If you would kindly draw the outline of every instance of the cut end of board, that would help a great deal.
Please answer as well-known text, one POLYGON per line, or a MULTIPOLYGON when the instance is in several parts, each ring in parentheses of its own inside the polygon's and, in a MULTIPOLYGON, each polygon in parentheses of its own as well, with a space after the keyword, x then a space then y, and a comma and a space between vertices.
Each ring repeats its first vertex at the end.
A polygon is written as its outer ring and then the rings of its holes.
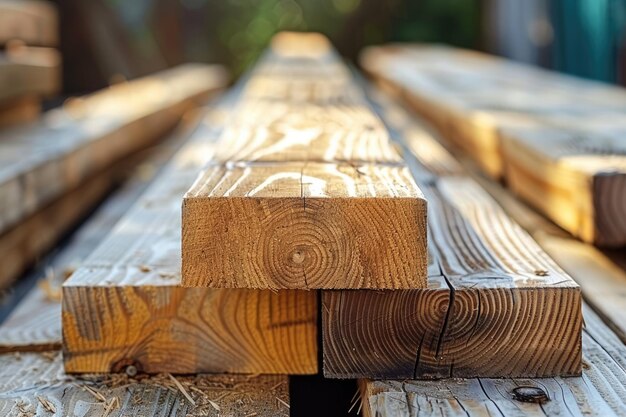
POLYGON ((287 163, 283 164, 236 164, 210 167, 204 172, 187 194, 183 202, 182 285, 192 287, 280 289, 361 288, 420 288, 426 285, 427 254, 426 245, 426 201, 404 167, 391 166, 308 163, 287 163))

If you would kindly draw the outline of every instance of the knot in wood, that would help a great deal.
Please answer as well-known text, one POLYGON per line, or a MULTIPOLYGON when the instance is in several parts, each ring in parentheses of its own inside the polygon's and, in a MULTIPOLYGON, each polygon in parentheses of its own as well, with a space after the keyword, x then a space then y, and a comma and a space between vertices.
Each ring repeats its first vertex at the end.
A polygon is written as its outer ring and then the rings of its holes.
POLYGON ((519 386, 512 390, 513 398, 518 401, 523 402, 542 404, 551 400, 548 395, 542 388, 531 386, 519 386))

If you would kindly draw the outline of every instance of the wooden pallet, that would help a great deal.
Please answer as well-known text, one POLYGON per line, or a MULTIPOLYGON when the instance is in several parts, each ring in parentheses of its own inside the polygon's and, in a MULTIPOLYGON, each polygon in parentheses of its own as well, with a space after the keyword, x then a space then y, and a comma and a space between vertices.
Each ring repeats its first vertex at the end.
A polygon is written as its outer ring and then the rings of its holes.
POLYGON ((97 372, 120 371, 131 365, 147 373, 168 372, 183 373, 210 372, 307 374, 317 372, 316 320, 317 310, 317 293, 304 291, 271 291, 228 289, 186 288, 180 286, 180 202, 185 191, 192 182, 199 169, 213 153, 214 137, 219 131, 216 126, 204 124, 177 154, 166 170, 126 215, 111 233, 63 286, 63 339, 65 368, 67 372, 97 372))
POLYGON ((609 247, 626 245, 626 170, 625 147, 620 143, 626 127, 623 116, 626 105, 626 92, 622 89, 535 69, 476 53, 441 47, 410 47, 390 46, 370 49, 362 56, 362 65, 377 79, 383 79, 388 88, 399 90, 414 109, 432 121, 453 144, 473 158, 484 171, 496 178, 504 177, 514 191, 565 229, 587 242, 609 247))
POLYGON ((276 37, 267 53, 241 86, 242 92, 211 161, 185 196, 183 207, 183 285, 197 287, 283 289, 359 288, 416 288, 426 286, 426 202, 393 147, 379 118, 374 114, 351 74, 321 35, 303 35, 284 33, 276 37))
POLYGON ((381 107, 383 118, 406 144, 408 162, 429 203, 429 288, 404 291, 322 291, 324 376, 336 378, 370 377, 378 378, 506 377, 530 377, 580 374, 580 342, 582 322, 580 289, 496 203, 477 183, 464 176, 462 169, 426 131, 412 123, 399 107, 386 100, 381 107))

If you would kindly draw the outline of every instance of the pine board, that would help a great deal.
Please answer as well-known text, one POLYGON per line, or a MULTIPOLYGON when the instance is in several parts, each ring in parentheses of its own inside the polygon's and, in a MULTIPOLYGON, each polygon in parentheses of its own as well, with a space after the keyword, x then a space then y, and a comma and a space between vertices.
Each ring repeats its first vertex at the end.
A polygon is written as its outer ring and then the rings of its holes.
POLYGON ((185 65, 159 74, 112 87, 87 97, 69 101, 64 107, 46 112, 41 122, 4 131, 0 135, 0 195, 4 195, 0 202, 0 233, 5 232, 27 216, 69 191, 118 160, 154 142, 163 136, 177 124, 183 114, 209 93, 224 86, 226 82, 222 67, 196 65, 185 65))
POLYGON ((28 45, 37 46, 57 46, 59 37, 58 30, 58 16, 56 8, 54 4, 48 1, 36 0, 2 0, 0 3, 0 44, 5 44, 10 41, 15 40, 21 41, 28 45))
POLYGON ((14 50, 3 51, 0 55, 0 104, 23 96, 32 95, 47 97, 57 93, 60 89, 61 75, 61 61, 59 52, 50 48, 19 47, 14 50))
POLYGON ((577 284, 541 250, 528 234, 519 227, 475 181, 462 175, 462 170, 423 129, 398 116, 402 109, 387 101, 383 118, 391 127, 397 120, 398 139, 404 139, 409 166, 429 202, 429 288, 404 291, 322 291, 322 316, 325 376, 337 378, 367 377, 372 378, 512 377, 531 377, 561 375, 576 375, 580 373, 581 295, 577 284))
POLYGON ((426 286, 426 202, 392 144, 388 133, 358 85, 354 76, 341 61, 325 38, 314 34, 281 33, 277 36, 259 63, 240 84, 241 92, 211 161, 202 171, 183 199, 182 285, 192 287, 275 289, 416 288, 426 286))
POLYGON ((623 116, 626 106, 626 93, 624 89, 528 67, 485 55, 451 48, 430 46, 388 46, 368 49, 362 56, 362 64, 370 74, 403 95, 409 105, 436 125, 448 141, 475 160, 480 167, 494 178, 504 178, 513 191, 581 240, 605 247, 620 247, 626 245, 626 201, 624 192, 626 173, 625 150, 621 143, 626 127, 623 116))
MULTIPOLYGON (((177 132, 155 146, 116 165, 109 176, 111 184, 127 180, 122 189, 117 191, 97 208, 96 213, 89 217, 59 250, 40 260, 37 267, 24 278, 28 280, 38 280, 37 285, 30 290, 0 326, 0 352, 25 351, 40 351, 60 349, 62 340, 61 325, 61 286, 63 282, 100 243, 152 180, 160 168, 175 151, 199 122, 198 117, 186 117, 177 132)), ((19 230, 24 242, 33 236, 40 236, 34 230, 50 230, 50 225, 59 225, 59 220, 68 216, 67 206, 59 215, 52 204, 53 213, 47 214, 49 209, 44 209, 32 219, 43 218, 29 227, 30 220, 22 224, 19 230), (57 219, 52 223, 51 218, 57 219)), ((95 188, 97 181, 88 181, 84 190, 79 187, 79 192, 66 195, 71 207, 81 207, 82 213, 89 208, 77 203, 95 188)), ((30 264, 24 252, 20 252, 23 265, 30 264)), ((8 255, 15 256, 14 260, 21 258, 10 250, 8 255)), ((49 238, 51 244, 59 239, 49 238)), ((11 265, 7 259, 3 265, 11 265)))
POLYGON ((444 417, 461 416, 544 416, 549 415, 572 416, 620 416, 626 414, 626 351, 623 344, 599 319, 589 308, 585 308, 584 314, 586 326, 583 333, 583 369, 581 377, 568 378, 504 379, 457 379, 437 381, 381 381, 359 380, 363 416, 396 417, 436 416, 444 417), (524 402, 516 400, 514 390, 520 387, 538 388, 550 400, 541 402, 524 402))
POLYGON ((271 291, 228 289, 184 288, 180 286, 181 198, 202 165, 213 154, 215 135, 221 131, 218 126, 205 124, 176 155, 162 174, 94 252, 63 286, 63 341, 66 372, 99 372, 118 371, 131 364, 148 373, 167 372, 185 373, 202 372, 265 373, 307 374, 317 372, 316 320, 317 298, 316 292, 300 291, 271 291))
POLYGON ((41 99, 35 96, 24 96, 6 102, 0 106, 0 129, 4 129, 21 124, 32 122, 40 116, 41 110, 41 99))

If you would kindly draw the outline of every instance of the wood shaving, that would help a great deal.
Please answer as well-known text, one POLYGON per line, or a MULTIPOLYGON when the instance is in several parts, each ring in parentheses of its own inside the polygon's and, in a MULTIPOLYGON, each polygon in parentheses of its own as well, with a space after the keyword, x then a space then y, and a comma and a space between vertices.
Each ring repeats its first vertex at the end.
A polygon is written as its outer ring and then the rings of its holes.
POLYGON ((213 401, 209 399, 208 400, 209 404, 217 411, 221 411, 221 410, 218 404, 213 401))
POLYGON ((55 282, 55 273, 53 268, 47 268, 45 277, 38 282, 38 286, 43 293, 46 300, 53 302, 61 302, 62 293, 61 290, 61 286, 55 282))
POLYGON ((113 397, 107 402, 105 404, 104 410, 103 417, 108 417, 112 411, 120 407, 119 397, 113 397))
POLYGON ((174 383, 179 390, 192 405, 192 406, 196 406, 196 403, 183 386, 174 376, 168 373, 167 375, 174 383))
POLYGON ((53 403, 51 403, 47 398, 40 396, 36 396, 37 400, 38 400, 45 410, 51 413, 55 413, 56 412, 56 408, 53 403))
POLYGON ((17 417, 34 417, 36 414, 34 410, 31 405, 27 403, 22 400, 18 400, 16 404, 17 407, 19 412, 17 417))
POLYGON ((290 405, 286 402, 278 397, 275 397, 278 402, 282 403, 285 407, 289 409, 290 407, 290 405))

